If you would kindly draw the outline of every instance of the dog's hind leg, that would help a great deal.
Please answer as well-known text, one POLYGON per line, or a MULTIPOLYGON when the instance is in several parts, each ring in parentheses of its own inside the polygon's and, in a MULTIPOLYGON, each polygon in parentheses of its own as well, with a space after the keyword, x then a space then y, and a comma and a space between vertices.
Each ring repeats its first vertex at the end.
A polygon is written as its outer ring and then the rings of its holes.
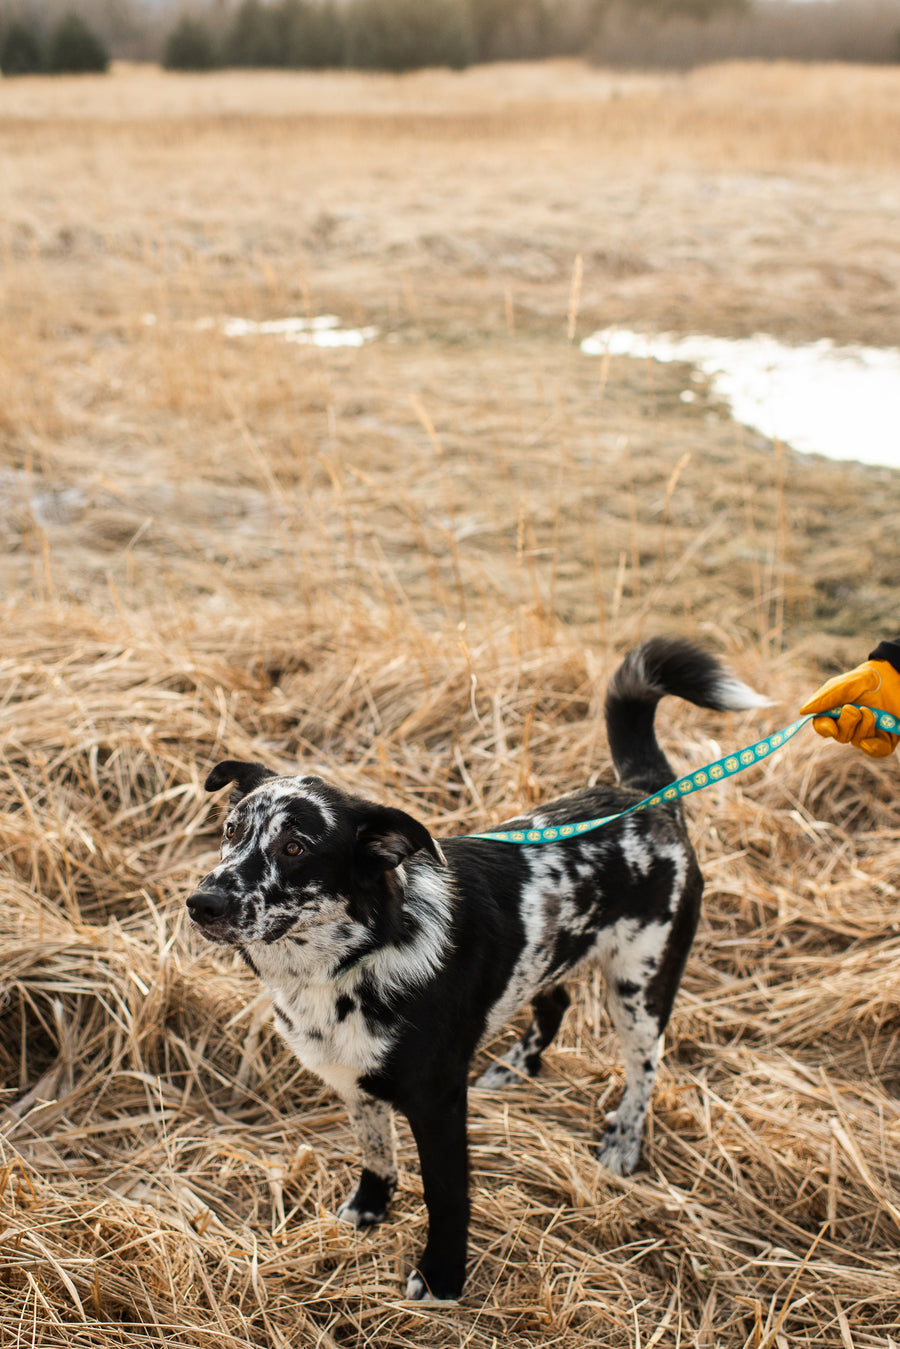
POLYGON ((620 1037, 625 1064, 625 1089, 617 1109, 606 1116, 608 1127, 597 1149, 598 1158, 613 1174, 629 1174, 638 1164, 645 1121, 662 1045, 662 1036, 667 1025, 699 917, 702 880, 694 864, 671 922, 651 923, 621 934, 604 967, 608 1010, 620 1037))
POLYGON ((662 1037, 657 1019, 647 1009, 644 990, 619 979, 618 987, 609 989, 607 999, 610 1016, 619 1034, 625 1065, 625 1088, 617 1109, 607 1115, 607 1129, 598 1146, 597 1155, 601 1163, 615 1175, 624 1175, 633 1171, 639 1160, 644 1124, 660 1054, 662 1037))
POLYGON ((392 1108, 387 1103, 361 1092, 345 1100, 353 1130, 362 1154, 363 1167, 356 1189, 338 1208, 338 1217, 361 1227, 376 1224, 384 1219, 397 1184, 392 1108))
POLYGON ((570 998, 564 986, 560 984, 539 993, 532 1001, 532 1021, 524 1034, 503 1057, 494 1062, 474 1084, 478 1088, 495 1089, 520 1081, 525 1077, 535 1077, 540 1070, 542 1053, 556 1035, 565 1012, 570 1004, 570 998))

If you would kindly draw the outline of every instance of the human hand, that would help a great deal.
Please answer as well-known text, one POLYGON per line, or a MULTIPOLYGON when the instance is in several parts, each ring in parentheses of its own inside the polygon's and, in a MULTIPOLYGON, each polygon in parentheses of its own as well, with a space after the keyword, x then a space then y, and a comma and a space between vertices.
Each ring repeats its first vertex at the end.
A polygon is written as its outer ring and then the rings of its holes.
POLYGON ((850 743, 872 757, 885 757, 893 752, 900 736, 877 728, 874 714, 870 709, 880 709, 900 717, 900 673, 887 661, 867 661, 850 671, 827 681, 800 709, 802 714, 816 714, 837 708, 841 709, 839 717, 814 716, 812 724, 817 733, 827 738, 833 738, 843 744, 850 743), (864 706, 848 706, 854 703, 864 706))

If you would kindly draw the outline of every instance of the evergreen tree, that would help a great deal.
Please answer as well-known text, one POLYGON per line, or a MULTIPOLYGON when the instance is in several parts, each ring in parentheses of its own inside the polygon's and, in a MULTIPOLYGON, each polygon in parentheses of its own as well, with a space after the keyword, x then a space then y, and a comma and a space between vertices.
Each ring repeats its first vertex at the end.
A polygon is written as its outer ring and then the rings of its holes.
POLYGON ((214 41, 207 25, 200 19, 184 15, 167 36, 164 49, 163 62, 164 67, 171 70, 200 71, 213 69, 218 63, 214 41))
POLYGON ((76 12, 70 11, 61 17, 51 34, 48 49, 48 69, 53 73, 102 73, 107 70, 109 62, 108 51, 101 40, 76 12))
POLYGON ((354 0, 346 11, 348 64, 354 67, 387 70, 397 72, 429 66, 448 66, 459 69, 467 65, 472 57, 472 40, 469 8, 464 0, 354 0))
POLYGON ((43 68, 43 56, 40 39, 36 30, 20 19, 12 22, 6 30, 0 43, 0 69, 5 77, 37 73, 43 68))
POLYGON ((246 67, 260 67, 280 65, 284 63, 277 18, 274 10, 256 0, 242 0, 225 38, 224 55, 226 65, 246 67))
POLYGON ((345 44, 343 25, 334 3, 321 0, 282 0, 276 11, 280 45, 285 65, 298 68, 333 68, 343 65, 345 44))
POLYGON ((477 60, 518 59, 535 59, 553 53, 557 17, 545 0, 479 0, 472 8, 472 19, 477 60))

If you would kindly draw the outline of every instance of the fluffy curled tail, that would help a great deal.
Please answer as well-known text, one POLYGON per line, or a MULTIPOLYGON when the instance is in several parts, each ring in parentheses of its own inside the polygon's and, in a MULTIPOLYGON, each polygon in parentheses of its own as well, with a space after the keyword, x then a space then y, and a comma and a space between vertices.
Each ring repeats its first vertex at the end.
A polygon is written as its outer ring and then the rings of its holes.
POLYGON ((608 686, 605 711, 608 740, 616 773, 622 783, 652 792, 667 784, 675 775, 656 739, 654 724, 656 705, 663 696, 670 694, 704 707, 719 711, 735 711, 767 705, 769 701, 732 675, 711 655, 686 640, 656 637, 628 653, 608 686))

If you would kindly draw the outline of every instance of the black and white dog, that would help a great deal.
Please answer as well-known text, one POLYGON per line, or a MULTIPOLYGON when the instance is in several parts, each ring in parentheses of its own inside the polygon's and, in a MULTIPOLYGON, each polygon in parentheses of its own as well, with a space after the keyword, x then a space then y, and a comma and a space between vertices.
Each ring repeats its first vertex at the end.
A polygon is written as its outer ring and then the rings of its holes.
MULTIPOLYGON (((360 1227, 383 1220, 396 1185, 392 1110, 406 1115, 418 1148, 428 1220, 427 1245, 407 1284, 408 1298, 455 1299, 464 1285, 469 1214, 466 1127, 467 1075, 473 1054, 529 1001, 534 1015, 524 1035, 475 1085, 494 1088, 535 1074, 570 1002, 562 980, 594 963, 603 971, 610 1015, 620 1037, 625 1061, 625 1090, 598 1147, 599 1161, 619 1175, 637 1165, 660 1045, 697 923, 703 883, 677 800, 568 840, 529 847, 468 837, 436 841, 422 824, 401 810, 359 799, 312 776, 280 776, 262 765, 228 760, 213 768, 204 784, 210 792, 234 782, 219 864, 186 901, 190 916, 208 940, 236 947, 271 993, 278 1028, 301 1062, 336 1090, 346 1104, 362 1153, 362 1173, 339 1215, 360 1227)), ((667 784, 675 775, 655 739, 655 704, 667 693, 722 712, 760 706, 766 702, 706 653, 683 641, 655 638, 628 654, 610 683, 606 701, 608 739, 619 786, 598 784, 508 822, 503 828, 536 828, 611 815, 667 784)))

